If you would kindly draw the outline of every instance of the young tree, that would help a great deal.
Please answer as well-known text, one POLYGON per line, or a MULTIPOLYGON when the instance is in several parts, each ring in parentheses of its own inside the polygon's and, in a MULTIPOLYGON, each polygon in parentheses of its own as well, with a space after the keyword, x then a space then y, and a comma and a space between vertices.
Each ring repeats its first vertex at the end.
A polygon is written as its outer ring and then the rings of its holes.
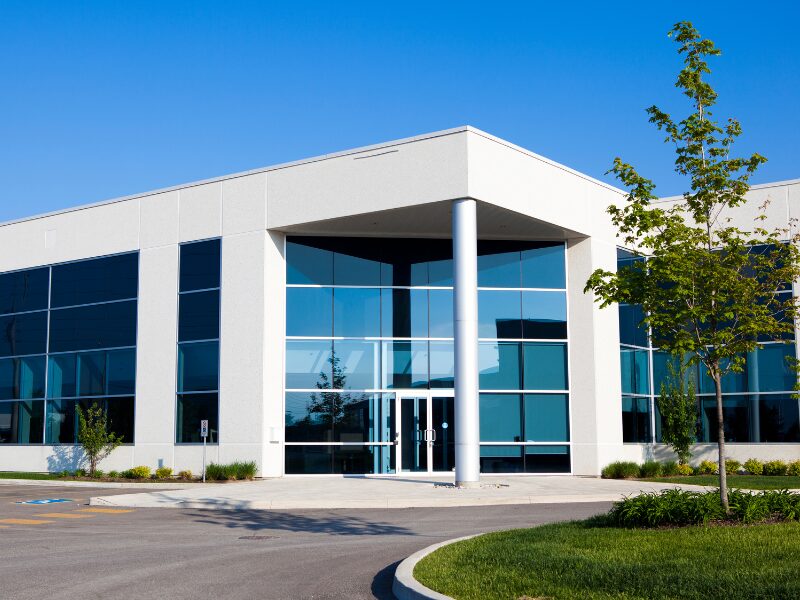
POLYGON ((744 203, 750 177, 766 159, 757 153, 743 159, 732 156, 732 146, 742 131, 739 122, 730 118, 724 126, 711 119, 709 108, 716 104, 717 94, 703 77, 711 72, 705 59, 721 53, 710 40, 703 39, 690 22, 679 22, 668 33, 678 43, 685 62, 675 85, 691 100, 692 111, 679 122, 654 105, 646 110, 652 123, 667 134, 665 141, 675 145, 675 171, 688 179, 688 190, 679 202, 662 207, 653 203, 655 183, 639 174, 633 166, 616 157, 611 170, 629 191, 624 204, 607 209, 624 245, 649 258, 621 268, 615 273, 599 270, 591 275, 585 290, 594 292, 603 307, 616 302, 642 305, 645 314, 643 326, 649 326, 656 346, 676 356, 687 357, 685 366, 700 364, 714 383, 716 402, 716 426, 718 442, 720 499, 725 510, 729 511, 725 462, 725 428, 721 381, 726 374, 743 370, 745 353, 754 351, 762 340, 787 339, 793 332, 797 308, 796 299, 775 294, 800 276, 796 228, 767 230, 764 226, 765 204, 751 227, 746 230, 733 225, 727 211, 744 203))
POLYGON ((78 442, 82 447, 85 457, 89 464, 89 476, 94 477, 98 464, 123 442, 123 437, 108 431, 107 422, 107 413, 95 402, 84 412, 80 406, 76 407, 78 418, 78 442))
POLYGON ((662 424, 661 435, 663 442, 670 445, 676 453, 681 464, 688 464, 692 454, 690 448, 695 441, 698 424, 698 410, 694 380, 690 377, 687 382, 683 370, 674 366, 673 362, 667 362, 669 375, 666 382, 662 385, 659 396, 656 401, 661 416, 662 424))

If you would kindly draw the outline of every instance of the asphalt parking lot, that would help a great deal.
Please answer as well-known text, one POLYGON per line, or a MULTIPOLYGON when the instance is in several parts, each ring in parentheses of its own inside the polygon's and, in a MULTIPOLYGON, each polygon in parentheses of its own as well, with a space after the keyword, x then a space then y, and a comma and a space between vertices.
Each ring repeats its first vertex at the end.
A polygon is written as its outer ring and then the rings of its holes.
POLYGON ((173 599, 330 599, 391 598, 391 578, 398 562, 418 549, 442 540, 478 532, 587 517, 607 509, 611 503, 539 504, 444 508, 264 511, 247 510, 229 511, 89 507, 87 498, 109 492, 91 488, 2 485, 0 489, 0 596, 7 600, 168 598, 173 599), (26 500, 60 499, 69 501, 47 504, 18 504, 26 500))

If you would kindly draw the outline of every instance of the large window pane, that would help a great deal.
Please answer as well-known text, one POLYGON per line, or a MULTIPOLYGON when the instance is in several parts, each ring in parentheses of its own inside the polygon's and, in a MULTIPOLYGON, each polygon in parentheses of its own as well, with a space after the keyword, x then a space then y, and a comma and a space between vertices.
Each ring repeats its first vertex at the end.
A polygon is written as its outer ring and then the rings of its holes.
POLYGON ((78 354, 78 396, 101 396, 105 394, 106 369, 106 352, 91 352, 78 354))
POLYGON ((48 303, 49 268, 43 268, 0 274, 0 314, 31 311, 47 309, 48 303))
POLYGON ((332 356, 332 342, 328 340, 292 340, 286 342, 286 389, 300 389, 331 388, 332 370, 331 366, 332 356))
POLYGON ((218 389, 219 361, 219 342, 213 341, 211 342, 185 343, 178 346, 178 369, 177 384, 178 392, 199 391, 214 391, 218 389))
POLYGON ((376 341, 344 340, 335 340, 334 345, 334 357, 333 387, 341 389, 375 389, 379 387, 380 364, 378 355, 380 342, 376 341))
POLYGON ((453 294, 452 290, 429 290, 429 315, 430 319, 429 332, 430 337, 435 338, 454 338, 453 321, 453 294))
POLYGON ((649 443, 651 440, 650 429, 650 400, 646 397, 639 397, 623 396, 622 405, 623 443, 649 443))
POLYGON ((334 441, 345 443, 387 442, 394 441, 394 399, 392 394, 347 394, 341 394, 341 411, 337 413, 334 428, 334 441))
POLYGON ((378 260, 351 255, 338 252, 334 254, 334 283, 337 285, 355 285, 366 286, 370 285, 377 286, 381 284, 381 264, 378 260))
POLYGON ((285 442, 333 442, 333 432, 334 414, 336 407, 340 402, 340 395, 334 392, 287 392, 285 398, 285 442))
POLYGON ((0 400, 44 398, 45 382, 45 356, 35 356, 34 357, 14 358, 0 360, 0 400))
POLYGON ((641 325, 644 314, 640 305, 636 305, 618 304, 619 313, 620 344, 648 347, 648 336, 646 327, 641 325))
POLYGON ((44 419, 43 410, 44 400, 34 401, 0 402, 0 444, 42 444, 44 419))
POLYGON ((286 335, 293 336, 327 337, 333 334, 333 290, 329 288, 287 288, 286 321, 286 335))
POLYGON ((391 342, 383 342, 383 350, 382 387, 387 389, 424 388, 428 388, 428 343, 424 341, 393 341, 391 342))
POLYGON ((533 442, 564 442, 569 441, 568 398, 567 394, 526 394, 524 398, 524 441, 533 442))
POLYGON ((333 474, 333 454, 334 446, 297 446, 287 445, 285 448, 285 470, 286 474, 333 474))
POLYGON ((478 285, 482 287, 494 287, 517 288, 521 287, 520 251, 490 253, 483 249, 484 243, 479 246, 478 266, 478 285))
POLYGON ((380 289, 336 288, 334 292, 334 335, 348 337, 378 337, 380 333, 380 289))
POLYGON ((769 344, 748 354, 747 363, 748 380, 750 387, 749 391, 757 392, 772 391, 789 391, 794 389, 797 375, 792 368, 790 360, 795 356, 795 344, 769 344))
POLYGON ((177 420, 176 443, 203 443, 200 434, 201 420, 209 420, 207 443, 218 443, 218 397, 216 393, 201 393, 199 394, 179 394, 177 398, 177 420))
POLYGON ((19 355, 40 354, 45 352, 47 347, 47 311, 42 312, 30 313, 0 317, 0 357, 19 355))
POLYGON ((538 247, 521 251, 522 287, 531 288, 566 288, 565 276, 565 251, 563 243, 551 243, 541 242, 538 247))
POLYGON ((180 245, 180 292, 220 287, 220 262, 221 243, 219 239, 185 244, 180 245))
POLYGON ((512 446, 480 445, 480 469, 481 473, 513 473, 524 472, 524 446, 517 445, 512 446))
POLYGON ((136 301, 129 301, 50 311, 50 352, 56 352, 130 346, 134 346, 136 342, 136 301))
POLYGON ((111 395, 132 394, 135 392, 136 375, 136 353, 134 349, 126 349, 122 350, 107 351, 107 365, 106 382, 107 394, 111 395))
POLYGON ((621 374, 622 392, 625 394, 649 394, 649 354, 647 350, 643 350, 624 347, 620 347, 621 367, 621 374))
POLYGON ((519 291, 480 290, 478 294, 478 334, 480 338, 503 338, 518 339, 522 337, 521 304, 521 295, 519 291))
POLYGON ((567 339, 567 333, 566 292, 522 292, 522 336, 527 339, 567 339))
POLYGON ((206 340, 219 338, 219 290, 184 294, 180 294, 179 321, 178 341, 206 340))
POLYGON ((515 390, 520 389, 520 343, 500 343, 484 342, 479 344, 479 384, 481 390, 515 390))
POLYGON ((329 250, 319 248, 295 241, 286 241, 287 284, 304 284, 327 285, 333 284, 333 253, 329 250))
POLYGON ((555 445, 553 446, 525 446, 525 472, 530 473, 568 473, 570 470, 570 452, 569 446, 562 445, 560 446, 555 445))
MULTIPOLYGON (((749 396, 731 396, 723 397, 723 407, 725 438, 726 442, 743 443, 756 441, 754 437, 754 424, 750 421, 756 407, 749 396)), ((716 399, 702 399, 702 441, 716 443, 718 439, 717 416, 716 399)))
MULTIPOLYGON (((415 289, 380 289, 381 299, 381 336, 386 337, 395 337, 400 338, 419 337, 423 338, 428 337, 428 291, 415 289)), ((338 294, 342 290, 336 290, 338 294)))
POLYGON ((46 443, 51 444, 74 444, 77 432, 76 429, 75 400, 47 400, 46 423, 46 443))
POLYGON ((524 343, 524 389, 531 390, 568 390, 567 373, 567 344, 531 343, 524 343))
POLYGON ((798 399, 787 395, 763 395, 752 397, 759 400, 759 441, 765 443, 795 443, 800 442, 800 413, 798 409, 798 399))
POLYGON ((430 387, 440 389, 450 389, 454 387, 454 348, 452 342, 431 341, 429 344, 429 369, 430 387))
POLYGON ((52 398, 73 397, 77 396, 77 354, 72 353, 70 354, 60 354, 49 357, 48 380, 48 397, 52 398))
POLYGON ((117 397, 107 399, 104 405, 107 414, 109 430, 121 437, 124 444, 133 444, 135 440, 134 437, 134 397, 117 397))
POLYGON ((522 442, 522 403, 520 394, 480 394, 479 401, 480 429, 480 441, 485 442, 522 442))
POLYGON ((290 474, 382 474, 394 472, 393 449, 388 446, 349 446, 297 446, 291 445, 285 447, 285 473, 290 474))
POLYGON ((126 444, 134 443, 134 397, 107 398, 47 400, 46 429, 46 444, 77 444, 78 420, 76 410, 78 405, 85 411, 91 406, 96 404, 106 412, 109 431, 121 436, 126 444))
POLYGON ((137 297, 138 279, 138 253, 125 254, 58 265, 52 267, 51 307, 61 307, 133 298, 137 297))

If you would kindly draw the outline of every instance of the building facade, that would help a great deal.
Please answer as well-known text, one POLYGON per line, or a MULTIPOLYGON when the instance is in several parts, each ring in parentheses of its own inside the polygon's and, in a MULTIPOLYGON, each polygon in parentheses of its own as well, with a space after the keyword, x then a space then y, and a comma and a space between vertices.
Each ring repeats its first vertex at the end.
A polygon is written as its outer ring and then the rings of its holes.
MULTIPOLYGON (((102 465, 107 470, 143 465, 199 470, 202 460, 201 420, 209 420, 207 455, 210 461, 255 460, 262 476, 310 474, 407 474, 451 471, 455 464, 454 266, 451 222, 454 201, 474 199, 477 211, 477 370, 481 473, 597 473, 611 460, 664 457, 654 399, 664 375, 664 358, 639 327, 637 307, 601 308, 582 290, 591 271, 632 259, 618 244, 605 209, 625 197, 621 191, 475 129, 464 127, 1 224, 0 230, 0 470, 59 471, 78 465, 76 408, 99 403, 124 442, 102 465)), ((797 354, 794 340, 768 344, 747 358, 747 371, 725 382, 732 456, 784 458, 799 454, 798 401, 790 395, 795 380, 784 359, 797 354)), ((756 204, 770 198, 769 219, 783 225, 800 212, 800 181, 754 187, 751 202, 732 216, 746 222, 756 204)), ((714 454, 713 428, 704 427, 697 457, 714 454)), ((711 391, 698 373, 700 394, 711 391)))

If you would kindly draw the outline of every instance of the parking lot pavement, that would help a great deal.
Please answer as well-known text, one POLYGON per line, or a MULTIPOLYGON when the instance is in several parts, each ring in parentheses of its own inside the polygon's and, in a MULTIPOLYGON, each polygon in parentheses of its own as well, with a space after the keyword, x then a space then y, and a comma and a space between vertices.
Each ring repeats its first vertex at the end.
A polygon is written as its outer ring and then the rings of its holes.
POLYGON ((413 552, 438 541, 472 533, 587 517, 607 509, 610 503, 543 504, 440 508, 309 510, 282 511, 240 510, 127 509, 88 507, 88 498, 99 493, 91 488, 1 486, 0 493, 0 577, 3 599, 151 599, 298 599, 391 598, 391 580, 397 563, 413 552), (22 500, 68 499, 52 504, 16 504, 22 500), (11 519, 38 523, 2 522, 11 519))

